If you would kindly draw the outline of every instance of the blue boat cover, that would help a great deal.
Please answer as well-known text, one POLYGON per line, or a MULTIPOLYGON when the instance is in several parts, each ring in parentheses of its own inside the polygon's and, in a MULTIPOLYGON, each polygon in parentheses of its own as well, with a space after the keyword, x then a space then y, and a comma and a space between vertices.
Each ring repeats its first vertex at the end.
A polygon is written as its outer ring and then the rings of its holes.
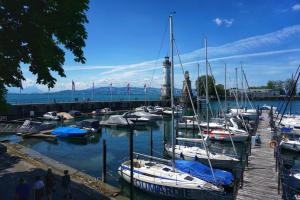
POLYGON ((175 163, 176 169, 189 174, 192 176, 211 183, 215 185, 230 185, 233 181, 233 177, 232 173, 223 170, 217 169, 213 169, 216 181, 215 182, 210 168, 210 167, 207 166, 197 161, 180 160, 176 160, 175 163))
POLYGON ((78 137, 83 136, 87 134, 87 132, 88 131, 84 130, 78 128, 72 127, 59 127, 52 131, 52 134, 55 135, 63 137, 78 137))
POLYGON ((293 128, 283 127, 281 128, 281 132, 285 133, 289 133, 292 132, 293 128))

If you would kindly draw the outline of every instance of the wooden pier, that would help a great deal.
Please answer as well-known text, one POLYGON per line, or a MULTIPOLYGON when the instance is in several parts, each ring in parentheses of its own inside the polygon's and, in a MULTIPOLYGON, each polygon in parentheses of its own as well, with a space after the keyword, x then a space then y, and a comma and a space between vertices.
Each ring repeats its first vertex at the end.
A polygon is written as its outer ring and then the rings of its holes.
POLYGON ((251 154, 249 157, 249 163, 244 172, 244 180, 243 187, 238 191, 237 200, 252 200, 254 199, 259 200, 263 200, 268 199, 277 200, 281 199, 281 195, 278 192, 278 175, 276 171, 276 160, 274 157, 274 149, 270 147, 269 143, 271 138, 271 129, 269 123, 270 119, 268 113, 264 112, 262 114, 263 120, 260 120, 257 131, 257 134, 260 134, 262 143, 261 146, 256 146, 252 144, 252 149, 251 154))

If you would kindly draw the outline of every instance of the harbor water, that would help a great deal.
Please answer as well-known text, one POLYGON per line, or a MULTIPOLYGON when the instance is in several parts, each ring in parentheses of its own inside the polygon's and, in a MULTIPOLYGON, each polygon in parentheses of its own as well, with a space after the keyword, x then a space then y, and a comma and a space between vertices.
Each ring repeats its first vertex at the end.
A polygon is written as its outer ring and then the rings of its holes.
MULTIPOLYGON (((0 135, 0 140, 8 139, 12 142, 19 143, 53 159, 77 169, 93 176, 93 177, 101 179, 102 167, 102 140, 105 139, 107 144, 107 182, 112 185, 121 188, 123 194, 128 195, 129 191, 129 185, 120 179, 117 173, 117 170, 121 163, 129 158, 128 145, 130 129, 123 129, 103 128, 100 132, 95 134, 88 139, 73 140, 65 139, 58 139, 57 143, 44 140, 29 138, 24 140, 20 137, 13 134, 4 134, 0 135)), ((164 152, 164 143, 169 143, 171 130, 171 119, 167 117, 163 119, 153 122, 146 126, 135 129, 134 132, 133 144, 134 152, 150 155, 150 140, 150 130, 153 134, 153 155, 162 158, 168 158, 164 152)), ((211 151, 220 152, 230 155, 234 153, 231 143, 221 142, 213 142, 211 146, 211 151)), ((94 118, 102 120, 108 117, 106 116, 84 116, 72 120, 66 121, 65 125, 70 125, 87 118, 94 118)), ((156 197, 137 190, 135 192, 135 199, 148 199, 146 200, 156 199, 156 197)), ((242 143, 236 143, 237 152, 241 157, 246 151, 246 146, 242 143)), ((253 103, 254 108, 258 105, 261 106, 264 104, 278 106, 280 102, 274 101, 268 102, 258 101, 253 103)), ((300 101, 299 101, 293 103, 292 109, 295 113, 300 112, 300 101)), ((185 137, 193 137, 197 136, 197 132, 193 132, 189 131, 185 137)), ((299 160, 299 156, 289 157, 290 159, 299 160)), ((300 167, 294 164, 300 162, 298 161, 293 164, 294 168, 300 167)), ((216 110, 217 106, 216 102, 212 105, 216 110)), ((234 101, 229 103, 233 105, 234 101)))

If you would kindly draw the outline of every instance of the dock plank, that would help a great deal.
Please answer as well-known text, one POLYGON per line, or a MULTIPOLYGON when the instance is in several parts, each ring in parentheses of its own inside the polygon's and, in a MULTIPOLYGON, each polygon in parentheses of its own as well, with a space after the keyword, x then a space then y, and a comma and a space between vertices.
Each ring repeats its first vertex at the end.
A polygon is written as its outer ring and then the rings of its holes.
POLYGON ((244 183, 243 188, 239 189, 238 194, 236 200, 263 200, 268 199, 277 200, 282 199, 277 190, 277 174, 275 170, 275 159, 273 155, 273 149, 269 147, 268 143, 270 140, 270 130, 268 113, 262 113, 263 120, 260 121, 257 131, 261 136, 262 143, 260 147, 256 147, 256 146, 252 148, 251 156, 249 156, 249 164, 246 168, 244 172, 244 183))

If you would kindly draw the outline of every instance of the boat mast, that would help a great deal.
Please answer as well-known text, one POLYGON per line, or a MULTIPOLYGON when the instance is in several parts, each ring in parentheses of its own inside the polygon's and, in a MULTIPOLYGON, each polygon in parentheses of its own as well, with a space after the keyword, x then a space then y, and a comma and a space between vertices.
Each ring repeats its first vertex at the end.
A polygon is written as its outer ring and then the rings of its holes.
POLYGON ((200 66, 198 62, 197 67, 197 111, 198 119, 198 123, 200 123, 200 104, 199 100, 200 102, 199 95, 200 90, 199 85, 200 80, 199 77, 199 70, 200 66))
POLYGON ((238 81, 237 68, 235 68, 235 74, 236 78, 235 76, 236 80, 236 92, 237 106, 237 115, 239 113, 238 110, 239 109, 238 106, 238 81))
POLYGON ((171 67, 171 100, 172 118, 172 122, 171 126, 172 126, 171 130, 171 134, 172 152, 172 163, 173 169, 175 172, 175 149, 174 128, 174 124, 175 126, 174 119, 174 107, 175 109, 174 102, 174 66, 173 49, 173 17, 172 19, 174 13, 175 12, 171 13, 169 17, 170 33, 170 49, 171 67))
POLYGON ((208 66, 207 51, 207 39, 205 36, 205 52, 206 68, 206 106, 207 122, 207 134, 209 130, 209 111, 208 107, 209 107, 208 90, 208 66))
POLYGON ((224 103, 225 101, 225 115, 227 112, 227 90, 226 92, 227 88, 227 69, 226 62, 224 67, 225 75, 225 81, 224 88, 225 92, 224 90, 225 94, 224 93, 225 97, 223 98, 225 98, 224 103))
MULTIPOLYGON (((245 108, 246 107, 245 102, 245 96, 244 91, 245 93, 244 87, 243 76, 241 76, 241 85, 242 89, 241 96, 241 103, 243 108, 245 108)), ((242 73, 242 62, 240 65, 241 75, 242 73)))

